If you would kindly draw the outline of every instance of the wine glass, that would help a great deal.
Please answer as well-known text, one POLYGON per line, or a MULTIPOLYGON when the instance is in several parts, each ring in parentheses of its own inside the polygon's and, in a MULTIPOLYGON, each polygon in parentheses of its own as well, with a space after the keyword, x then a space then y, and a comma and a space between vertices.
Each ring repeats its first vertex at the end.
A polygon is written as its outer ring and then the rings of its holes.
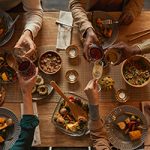
POLYGON ((31 60, 23 55, 23 52, 18 50, 19 49, 14 49, 14 57, 16 62, 16 66, 17 70, 20 74, 20 75, 24 77, 25 80, 26 78, 26 80, 30 78, 35 75, 36 71, 36 67, 32 61, 33 60, 31 60))
POLYGON ((89 47, 88 52, 89 60, 92 62, 99 60, 102 60, 104 56, 104 53, 102 47, 98 46, 95 44, 91 44, 89 47))
POLYGON ((101 77, 102 77, 103 71, 103 62, 99 60, 98 60, 94 62, 94 64, 92 72, 93 79, 96 79, 97 81, 98 87, 98 91, 102 90, 101 89, 101 87, 98 82, 101 77))

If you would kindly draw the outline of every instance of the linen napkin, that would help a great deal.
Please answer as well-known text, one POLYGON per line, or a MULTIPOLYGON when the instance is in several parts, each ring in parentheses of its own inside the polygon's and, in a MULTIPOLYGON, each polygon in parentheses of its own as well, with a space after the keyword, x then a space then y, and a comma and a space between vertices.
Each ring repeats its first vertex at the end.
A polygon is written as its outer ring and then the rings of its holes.
MULTIPOLYGON (((40 131, 39 126, 37 126, 35 130, 34 137, 33 141, 32 146, 36 146, 40 144, 41 144, 40 131)), ((38 117, 37 105, 36 102, 33 102, 33 106, 34 114, 38 117)), ((23 110, 24 112, 23 107, 23 103, 21 103, 21 113, 23 116, 23 110)))
POLYGON ((144 144, 144 150, 150 150, 150 101, 143 101, 142 103, 141 101, 142 107, 142 111, 145 116, 146 119, 148 124, 148 131, 144 144))
POLYGON ((71 12, 61 11, 60 10, 59 16, 59 20, 55 22, 59 23, 58 24, 58 28, 57 39, 56 48, 59 49, 65 49, 70 45, 71 39, 71 32, 72 28, 73 20, 71 12))

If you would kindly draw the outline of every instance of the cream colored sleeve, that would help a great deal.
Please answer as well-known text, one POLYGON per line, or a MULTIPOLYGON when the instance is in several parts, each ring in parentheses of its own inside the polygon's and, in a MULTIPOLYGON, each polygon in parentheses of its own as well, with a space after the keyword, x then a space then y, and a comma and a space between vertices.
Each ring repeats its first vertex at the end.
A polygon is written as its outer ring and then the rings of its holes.
POLYGON ((103 121, 101 119, 94 121, 92 120, 91 119, 89 124, 90 128, 90 136, 92 141, 92 145, 95 149, 96 150, 111 150, 110 144, 107 137, 105 128, 104 127, 103 121))
POLYGON ((36 37, 36 36, 42 25, 43 13, 43 11, 41 5, 40 0, 22 0, 23 5, 25 12, 26 10, 25 17, 25 24, 24 31, 26 30, 30 30, 32 33, 33 38, 36 37))
POLYGON ((132 14, 135 16, 133 17, 137 17, 141 12, 144 4, 144 0, 129 0, 129 1, 126 6, 125 6, 123 11, 132 12, 132 14))
POLYGON ((83 36, 87 29, 91 27, 92 28, 93 28, 91 23, 88 19, 86 12, 85 7, 87 1, 84 2, 84 0, 70 0, 69 3, 69 7, 72 13, 74 20, 75 23, 77 24, 82 35, 83 36))
POLYGON ((150 39, 146 40, 144 42, 136 44, 136 46, 138 46, 141 50, 141 54, 145 54, 150 53, 150 39))

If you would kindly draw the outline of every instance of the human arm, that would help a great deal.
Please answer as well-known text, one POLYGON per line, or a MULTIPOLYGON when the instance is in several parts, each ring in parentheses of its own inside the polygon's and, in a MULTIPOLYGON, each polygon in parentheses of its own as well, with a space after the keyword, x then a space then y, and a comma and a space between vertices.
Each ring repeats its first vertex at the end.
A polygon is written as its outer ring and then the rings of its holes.
POLYGON ((89 125, 90 131, 90 135, 93 145, 93 147, 97 150, 101 149, 110 150, 111 148, 107 139, 106 132, 103 123, 102 119, 100 119, 99 108, 99 94, 98 92, 96 80, 91 80, 89 82, 84 90, 86 94, 89 101, 89 107, 90 121, 89 125))
POLYGON ((41 27, 42 26, 43 12, 40 2, 40 0, 33 0, 35 1, 29 0, 22 0, 23 6, 23 7, 26 12, 24 16, 25 23, 24 30, 20 38, 16 44, 15 47, 18 48, 22 47, 25 43, 26 44, 30 47, 30 49, 27 53, 27 56, 31 56, 33 53, 33 52, 36 48, 35 43, 34 45, 34 41, 33 41, 41 27))
POLYGON ((114 65, 117 65, 124 61, 126 59, 134 55, 140 54, 139 55, 143 54, 147 54, 150 53, 150 39, 147 40, 143 41, 145 42, 135 44, 131 46, 130 46, 127 44, 123 42, 120 42, 111 46, 110 49, 113 48, 119 50, 121 53, 121 59, 114 65))
POLYGON ((22 118, 20 123, 21 129, 21 131, 18 139, 10 150, 29 150, 32 144, 33 139, 34 135, 34 132, 36 127, 39 123, 39 122, 38 118, 34 115, 32 103, 32 97, 31 92, 35 82, 35 79, 37 75, 38 71, 38 69, 37 68, 35 76, 28 80, 24 80, 20 75, 18 75, 19 81, 21 88, 23 99, 23 104, 24 102, 23 108, 24 106, 24 111, 23 118, 22 118))
POLYGON ((120 24, 124 24, 127 25, 133 22, 134 19, 141 13, 144 1, 145 0, 130 0, 127 2, 128 3, 124 5, 124 7, 122 11, 122 13, 119 19, 120 24))
POLYGON ((69 7, 72 13, 74 20, 74 21, 78 26, 82 36, 84 38, 83 45, 84 45, 83 52, 85 59, 89 60, 88 53, 88 51, 89 45, 93 43, 99 45, 99 41, 96 35, 93 27, 87 16, 85 8, 85 6, 87 2, 88 1, 74 0, 70 0, 69 3, 69 7))

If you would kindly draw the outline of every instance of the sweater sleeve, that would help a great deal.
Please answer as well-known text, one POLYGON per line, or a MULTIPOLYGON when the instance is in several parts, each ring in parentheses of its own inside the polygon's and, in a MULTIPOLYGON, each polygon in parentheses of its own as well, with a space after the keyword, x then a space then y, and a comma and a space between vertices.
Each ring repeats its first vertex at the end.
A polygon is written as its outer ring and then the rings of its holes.
POLYGON ((34 135, 34 132, 36 127, 39 123, 39 122, 38 118, 34 115, 23 115, 23 119, 22 117, 20 124, 21 128, 21 132, 18 139, 10 150, 30 150, 30 146, 31 147, 34 135))
POLYGON ((74 17, 74 22, 77 24, 82 35, 83 36, 87 29, 91 27, 92 28, 93 28, 91 23, 88 19, 85 8, 83 7, 86 5, 84 1, 78 0, 70 0, 69 3, 69 7, 72 13, 73 19, 74 17))
POLYGON ((111 150, 110 144, 107 138, 106 131, 104 127, 104 125, 102 119, 100 119, 99 110, 99 105, 89 105, 90 121, 89 125, 90 131, 90 135, 92 142, 92 144, 95 150, 111 150))
POLYGON ((136 44, 136 46, 138 46, 141 50, 141 54, 146 54, 150 53, 150 39, 145 40, 144 42, 136 44))
POLYGON ((144 0, 129 0, 129 1, 125 6, 123 10, 124 12, 128 12, 127 11, 132 13, 134 17, 137 17, 141 12, 144 4, 144 0))
POLYGON ((22 0, 24 9, 26 11, 25 16, 25 24, 24 31, 26 30, 30 30, 32 33, 33 38, 36 37, 36 36, 42 25, 43 13, 42 6, 41 8, 40 0, 22 0))

